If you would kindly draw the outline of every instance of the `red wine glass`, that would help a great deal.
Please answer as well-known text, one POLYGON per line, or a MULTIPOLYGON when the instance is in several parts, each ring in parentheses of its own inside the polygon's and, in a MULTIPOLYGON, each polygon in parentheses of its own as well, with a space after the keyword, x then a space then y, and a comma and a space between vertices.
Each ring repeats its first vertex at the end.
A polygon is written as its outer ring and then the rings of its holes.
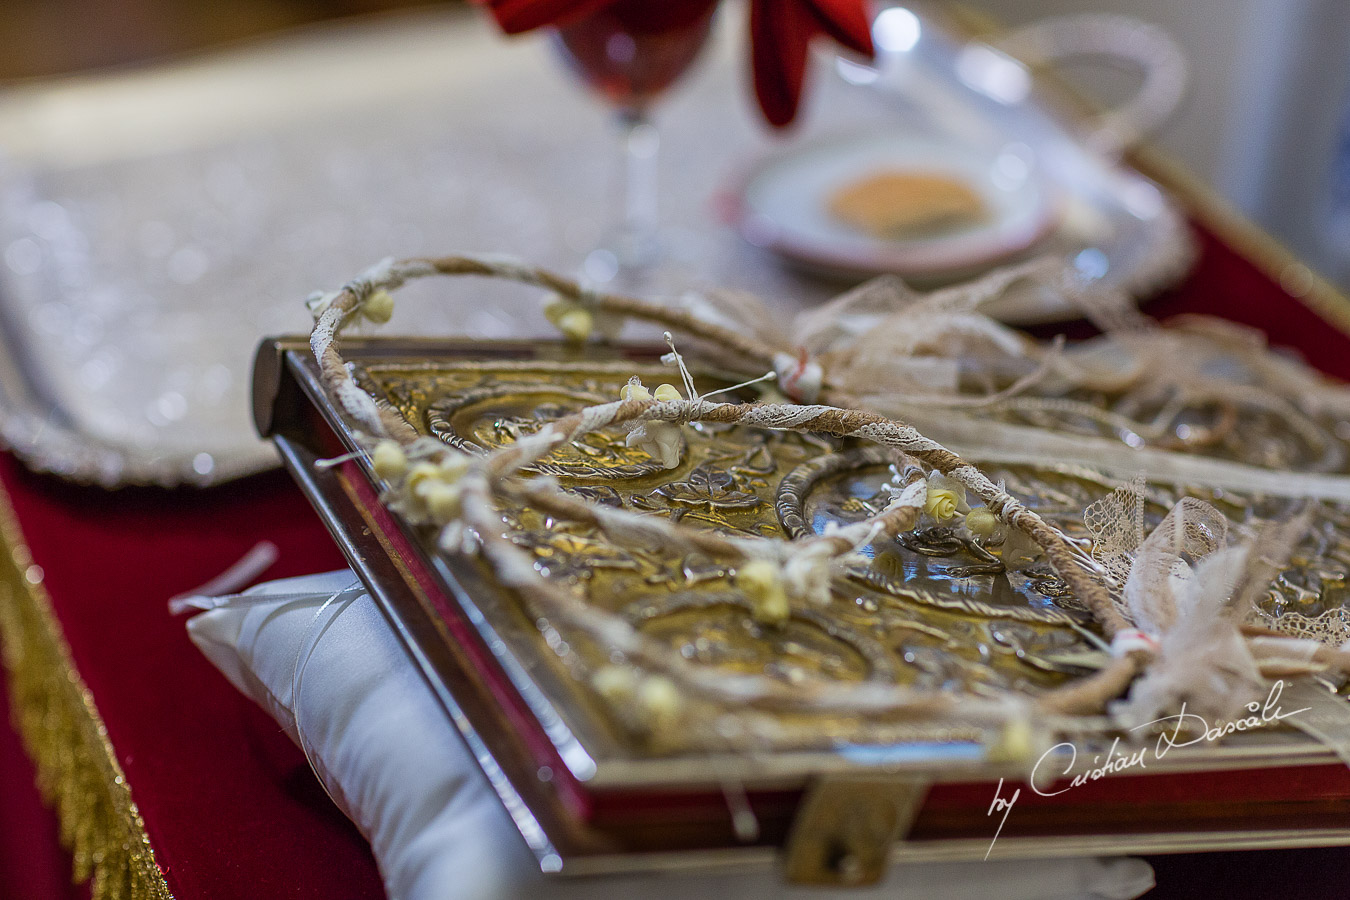
POLYGON ((564 59, 584 83, 616 110, 622 137, 624 181, 622 212, 618 223, 601 248, 588 256, 587 273, 591 280, 640 282, 662 258, 658 233, 658 167, 659 134, 650 120, 650 107, 692 64, 709 36, 717 0, 619 0, 579 20, 556 29, 556 43, 564 59))

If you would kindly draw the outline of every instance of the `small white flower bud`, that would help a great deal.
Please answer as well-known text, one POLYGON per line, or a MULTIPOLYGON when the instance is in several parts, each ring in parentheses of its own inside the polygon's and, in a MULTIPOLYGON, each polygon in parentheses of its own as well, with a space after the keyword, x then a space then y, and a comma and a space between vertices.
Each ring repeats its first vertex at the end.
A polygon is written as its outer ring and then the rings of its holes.
POLYGON ((591 685, 600 695, 611 702, 622 702, 632 698, 637 688, 637 679, 634 673, 626 667, 614 665, 606 665, 594 673, 591 678, 591 685))
POLYGON ((735 577, 735 585, 742 590, 751 604, 754 620, 767 625, 780 625, 788 619, 791 611, 787 593, 778 566, 768 560, 751 560, 740 566, 735 577))
POLYGON ((672 726, 678 719, 682 700, 674 683, 666 676, 654 675, 643 679, 638 689, 637 698, 643 713, 650 727, 655 731, 672 726))
POLYGON ((440 471, 443 479, 448 482, 453 483, 459 480, 469 468, 470 458, 467 454, 456 451, 450 451, 443 456, 439 464, 440 471))
POLYGON ((373 291, 367 298, 361 309, 362 315, 371 322, 377 324, 386 324, 392 316, 394 309, 394 300, 391 294, 386 290, 381 288, 373 291))
POLYGON ((652 399, 652 393, 634 376, 628 383, 624 385, 620 392, 620 398, 625 401, 632 400, 648 400, 652 399))
POLYGON ((556 325, 566 339, 573 342, 583 342, 591 335, 594 326, 593 317, 587 310, 577 308, 564 313, 558 319, 556 325))
POLYGON ((423 461, 412 466, 407 475, 407 486, 409 490, 416 494, 421 486, 429 481, 439 481, 441 477, 440 467, 435 464, 423 461))
POLYGON ((375 447, 372 453, 372 466, 375 473, 378 477, 386 481, 393 482, 402 477, 407 470, 408 464, 407 456, 402 448, 397 442, 390 440, 381 440, 375 447))
POLYGON ((458 486, 442 482, 428 481, 421 485, 418 493, 426 505, 428 513, 436 524, 444 525, 458 518, 461 510, 461 492, 458 486))

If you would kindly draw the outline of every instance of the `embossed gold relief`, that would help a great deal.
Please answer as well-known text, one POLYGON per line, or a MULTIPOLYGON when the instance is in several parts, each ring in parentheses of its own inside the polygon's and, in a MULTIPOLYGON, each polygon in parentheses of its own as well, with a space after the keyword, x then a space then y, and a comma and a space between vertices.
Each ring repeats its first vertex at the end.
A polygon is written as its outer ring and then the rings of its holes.
MULTIPOLYGON (((614 397, 595 394, 596 383, 592 382, 554 393, 535 390, 523 394, 520 383, 489 383, 434 401, 425 413, 426 428, 430 433, 461 449, 490 450, 508 444, 581 406, 606 402, 614 397)), ((546 473, 581 479, 625 479, 657 474, 664 468, 644 452, 626 446, 624 433, 611 430, 594 434, 572 443, 535 469, 546 473)))
MULTIPOLYGON (((1005 547, 985 544, 966 531, 929 521, 910 533, 861 548, 858 559, 837 573, 829 606, 795 609, 782 626, 761 625, 724 564, 698 556, 620 548, 586 527, 552 521, 531 508, 502 509, 512 540, 534 553, 537 568, 693 660, 733 672, 765 674, 791 684, 811 676, 991 694, 997 689, 1036 693, 1102 664, 1105 657, 1079 604, 1044 562, 1005 558, 1005 547)), ((693 425, 677 468, 665 471, 642 450, 628 447, 623 429, 601 432, 553 454, 535 468, 586 499, 731 534, 792 537, 865 518, 885 505, 892 468, 880 449, 839 447, 823 439, 725 426, 693 425)), ((369 365, 361 374, 363 385, 393 405, 418 430, 470 451, 501 446, 578 407, 616 399, 634 364, 466 363, 369 365)), ((765 714, 729 719, 719 709, 701 709, 694 720, 702 724, 653 741, 661 751, 695 750, 732 741, 769 742, 778 749, 851 741, 970 737, 952 732, 847 717, 765 714)), ((1321 503, 1312 535, 1265 599, 1267 613, 1294 609, 1310 616, 1344 600, 1350 555, 1350 511, 1321 503)), ((1085 468, 991 467, 990 475, 1073 537, 1085 537, 1081 510, 1115 485, 1085 468)), ((612 707, 590 692, 588 676, 610 661, 608 650, 521 612, 515 637, 532 645, 534 654, 558 666, 581 703, 618 721, 618 739, 628 740, 639 727, 622 706, 612 707)), ((1289 503, 1194 491, 1238 523, 1278 515, 1289 503)), ((1144 515, 1151 529, 1181 492, 1150 485, 1144 515)), ((669 379, 668 369, 637 370, 648 384, 669 379)))

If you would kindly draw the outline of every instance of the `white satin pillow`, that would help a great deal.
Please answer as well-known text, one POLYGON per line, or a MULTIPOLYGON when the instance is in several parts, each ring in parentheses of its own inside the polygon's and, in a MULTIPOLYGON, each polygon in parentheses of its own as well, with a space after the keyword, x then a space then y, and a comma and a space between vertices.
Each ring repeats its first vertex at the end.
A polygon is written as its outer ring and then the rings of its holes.
POLYGON ((894 867, 883 884, 864 890, 828 891, 785 886, 775 873, 567 878, 545 878, 466 747, 374 604, 349 570, 267 583, 196 616, 187 623, 192 640, 234 685, 269 711, 306 752, 328 792, 371 842, 388 891, 393 900, 502 900, 527 897, 537 900, 606 900, 641 896, 645 900, 716 897, 834 900, 934 900, 994 896, 1002 900, 1130 900, 1152 888, 1153 870, 1142 860, 1124 858, 911 865, 894 867))

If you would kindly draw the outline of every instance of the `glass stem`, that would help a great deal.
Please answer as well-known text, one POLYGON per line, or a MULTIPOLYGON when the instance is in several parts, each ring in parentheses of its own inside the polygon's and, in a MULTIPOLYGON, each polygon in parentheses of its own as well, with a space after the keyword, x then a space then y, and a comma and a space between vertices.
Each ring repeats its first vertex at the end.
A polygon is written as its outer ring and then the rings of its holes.
POLYGON ((659 252, 657 237, 658 213, 658 161, 660 141, 659 134, 645 112, 638 108, 620 112, 624 160, 624 178, 622 232, 618 256, 620 265, 628 269, 647 266, 655 262, 659 252))

